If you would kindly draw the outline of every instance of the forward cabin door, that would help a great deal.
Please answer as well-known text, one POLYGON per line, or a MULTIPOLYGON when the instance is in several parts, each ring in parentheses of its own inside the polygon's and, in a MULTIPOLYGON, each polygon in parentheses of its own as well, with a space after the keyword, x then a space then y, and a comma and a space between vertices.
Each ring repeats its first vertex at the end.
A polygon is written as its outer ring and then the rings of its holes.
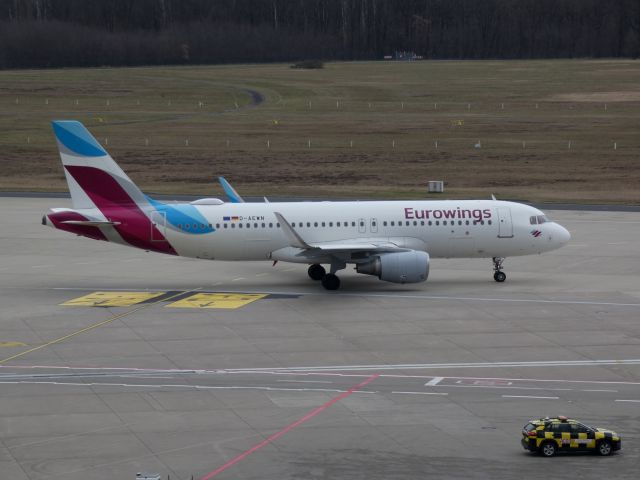
POLYGON ((358 232, 361 233, 366 233, 366 222, 364 218, 360 218, 359 220, 358 218, 358 232))
POLYGON ((371 218, 370 221, 370 232, 373 233, 377 233, 378 231, 378 223, 376 218, 371 218))
POLYGON ((514 236, 513 232, 513 228, 511 212, 508 207, 500 207, 496 209, 498 213, 499 230, 498 237, 501 238, 511 238, 514 236))

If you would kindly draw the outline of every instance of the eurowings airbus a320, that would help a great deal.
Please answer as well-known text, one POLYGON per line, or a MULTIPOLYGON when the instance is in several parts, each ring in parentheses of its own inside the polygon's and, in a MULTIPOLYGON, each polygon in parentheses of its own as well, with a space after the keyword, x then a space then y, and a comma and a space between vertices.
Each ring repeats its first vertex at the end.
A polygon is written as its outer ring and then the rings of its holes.
POLYGON ((215 198, 207 198, 187 203, 164 203, 145 196, 82 124, 76 121, 53 121, 53 127, 71 196, 73 208, 53 208, 42 219, 43 224, 92 239, 107 241, 165 254, 212 260, 243 261, 283 261, 310 265, 307 273, 329 290, 338 290, 341 281, 335 273, 353 263, 358 273, 373 275, 384 281, 403 284, 423 282, 428 278, 430 258, 465 258, 480 257, 492 259, 495 282, 504 282, 503 261, 505 257, 538 254, 560 248, 570 240, 570 233, 539 210, 520 203, 492 200, 312 202, 260 203, 237 202, 227 203, 215 198), (329 265, 328 273, 322 265, 329 265))

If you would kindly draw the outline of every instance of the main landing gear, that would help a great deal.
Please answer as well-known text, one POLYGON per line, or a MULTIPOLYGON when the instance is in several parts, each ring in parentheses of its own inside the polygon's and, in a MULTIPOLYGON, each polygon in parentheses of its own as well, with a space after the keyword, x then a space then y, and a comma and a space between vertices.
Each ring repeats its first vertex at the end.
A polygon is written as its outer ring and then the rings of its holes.
POLYGON ((322 278, 326 275, 326 271, 322 265, 316 264, 312 264, 308 269, 308 274, 311 279, 317 281, 322 280, 322 278))
POLYGON ((320 281, 323 287, 328 290, 337 290, 340 286, 340 278, 334 273, 338 270, 345 268, 346 265, 342 264, 331 264, 331 273, 326 273, 325 269, 322 265, 316 264, 311 264, 308 270, 308 274, 310 278, 316 281, 320 281))
POLYGON ((502 271, 503 267, 503 263, 505 259, 504 257, 493 257, 494 273, 494 281, 501 283, 506 280, 506 274, 502 271))

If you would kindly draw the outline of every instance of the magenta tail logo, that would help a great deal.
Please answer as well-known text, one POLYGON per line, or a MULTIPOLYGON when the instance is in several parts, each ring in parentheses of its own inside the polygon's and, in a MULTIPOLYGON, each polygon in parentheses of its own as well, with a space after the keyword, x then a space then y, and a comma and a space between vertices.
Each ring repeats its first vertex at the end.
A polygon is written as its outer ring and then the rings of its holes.
POLYGON ((530 232, 532 233, 531 234, 535 237, 537 238, 538 237, 542 235, 542 232, 539 230, 534 230, 530 232))

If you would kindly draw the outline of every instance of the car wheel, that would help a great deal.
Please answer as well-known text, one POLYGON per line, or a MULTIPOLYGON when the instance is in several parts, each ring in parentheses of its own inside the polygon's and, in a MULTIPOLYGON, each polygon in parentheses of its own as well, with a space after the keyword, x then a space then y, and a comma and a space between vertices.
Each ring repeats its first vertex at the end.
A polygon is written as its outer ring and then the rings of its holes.
POLYGON ((554 442, 545 442, 540 448, 540 452, 543 456, 548 457, 552 457, 556 455, 558 449, 556 443, 554 442))
POLYGON ((607 456, 612 454, 613 452, 613 448, 611 442, 607 440, 603 440, 598 443, 597 448, 597 452, 602 456, 607 456))

